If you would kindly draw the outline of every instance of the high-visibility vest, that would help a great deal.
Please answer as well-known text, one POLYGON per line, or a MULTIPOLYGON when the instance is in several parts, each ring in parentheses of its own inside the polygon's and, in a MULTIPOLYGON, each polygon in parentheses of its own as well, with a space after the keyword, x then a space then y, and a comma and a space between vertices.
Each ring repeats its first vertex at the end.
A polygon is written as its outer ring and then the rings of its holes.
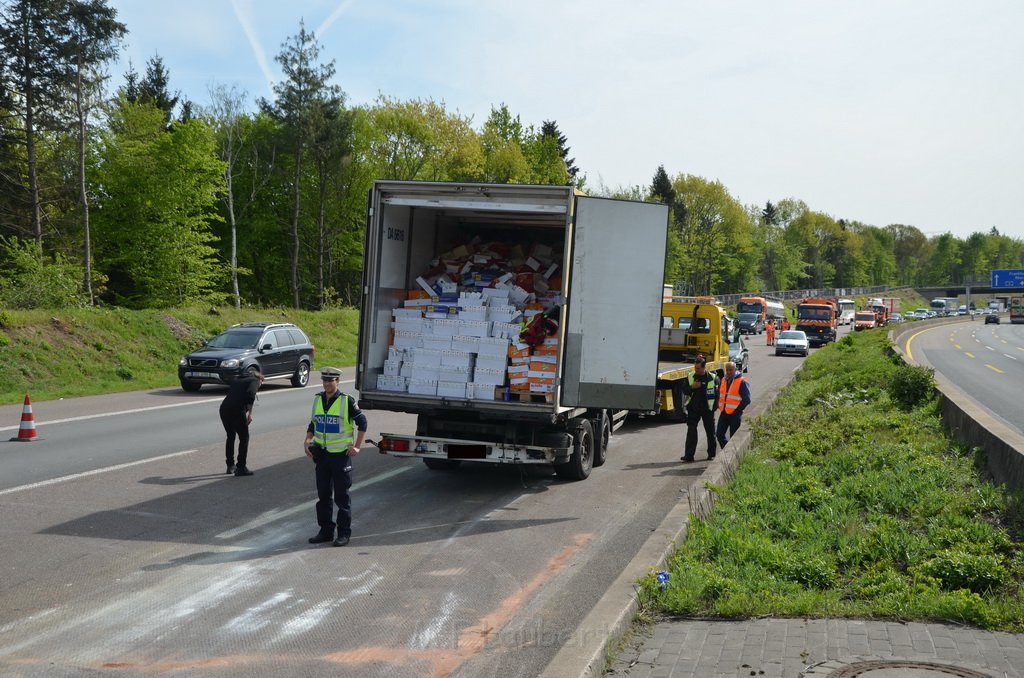
POLYGON ((324 403, 322 394, 317 394, 314 399, 312 417, 314 425, 314 441, 330 453, 341 453, 346 451, 353 442, 353 425, 350 417, 348 403, 348 396, 341 394, 336 398, 327 411, 324 410, 324 403))
POLYGON ((743 382, 743 377, 737 376, 733 378, 731 386, 727 380, 723 380, 722 387, 720 390, 719 409, 726 414, 732 414, 740 406, 742 399, 740 392, 740 388, 743 382))
MULTIPOLYGON (((708 411, 713 411, 715 408, 715 391, 717 376, 713 373, 709 373, 711 380, 706 384, 705 391, 705 396, 707 400, 708 411)), ((691 372, 687 377, 688 383, 692 391, 696 374, 691 372)), ((697 394, 691 393, 685 404, 688 408, 690 403, 697 394)))

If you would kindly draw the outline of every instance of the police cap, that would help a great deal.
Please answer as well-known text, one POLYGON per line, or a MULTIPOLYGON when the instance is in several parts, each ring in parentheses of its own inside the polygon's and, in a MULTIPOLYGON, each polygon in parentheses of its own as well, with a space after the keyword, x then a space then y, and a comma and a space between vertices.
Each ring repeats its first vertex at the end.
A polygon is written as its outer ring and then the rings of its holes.
POLYGON ((340 368, 332 367, 325 367, 321 369, 321 379, 327 380, 328 379, 332 380, 336 380, 340 379, 342 375, 342 371, 340 368))

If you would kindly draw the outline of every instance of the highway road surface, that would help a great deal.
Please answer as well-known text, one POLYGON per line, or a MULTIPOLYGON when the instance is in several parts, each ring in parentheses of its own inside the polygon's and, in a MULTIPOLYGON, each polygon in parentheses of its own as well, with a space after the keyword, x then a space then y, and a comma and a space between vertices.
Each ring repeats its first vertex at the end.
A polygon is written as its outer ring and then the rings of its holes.
MULTIPOLYGON (((696 465, 679 463, 685 427, 676 423, 634 420, 613 435, 608 463, 582 482, 562 482, 550 474, 528 474, 518 468, 466 464, 453 471, 430 471, 417 461, 380 456, 370 445, 355 460, 353 540, 348 547, 312 546, 305 540, 316 532, 312 465, 300 450, 314 388, 296 389, 272 382, 263 387, 255 413, 249 463, 256 475, 242 479, 223 474, 223 434, 216 411, 224 389, 187 394, 176 389, 34 403, 39 440, 30 443, 0 442, 0 675, 29 676, 533 676, 539 674, 674 504, 686 500, 686 485, 704 469, 702 432, 696 465)), ((767 398, 803 359, 771 356, 762 336, 750 338, 753 416, 764 409, 767 398)), ((369 411, 371 440, 381 431, 413 431, 411 415, 369 411)), ((22 406, 0 406, 0 437, 16 436, 22 406)))

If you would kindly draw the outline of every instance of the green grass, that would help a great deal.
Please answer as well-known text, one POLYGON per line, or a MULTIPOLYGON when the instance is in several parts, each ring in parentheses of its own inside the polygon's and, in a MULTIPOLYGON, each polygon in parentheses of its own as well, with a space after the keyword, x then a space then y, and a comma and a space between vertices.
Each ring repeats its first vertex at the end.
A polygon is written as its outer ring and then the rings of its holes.
POLYGON ((0 311, 0 404, 20 403, 28 392, 35 401, 177 385, 177 364, 180 357, 232 324, 251 321, 294 322, 309 335, 316 349, 315 365, 354 365, 359 313, 352 308, 317 312, 286 309, 244 309, 204 307, 145 311, 133 311, 115 308, 21 311, 0 311))
POLYGON ((767 414, 754 423, 753 447, 728 487, 716 487, 717 503, 707 520, 695 520, 687 538, 670 562, 671 580, 662 592, 652 576, 643 582, 643 596, 671 615, 728 617, 781 616, 887 618, 903 620, 953 620, 988 629, 1024 632, 1024 558, 1020 550, 1024 515, 1021 492, 1011 493, 982 480, 982 451, 963 448, 945 438, 926 370, 905 366, 889 356, 884 332, 853 334, 815 354, 767 414))

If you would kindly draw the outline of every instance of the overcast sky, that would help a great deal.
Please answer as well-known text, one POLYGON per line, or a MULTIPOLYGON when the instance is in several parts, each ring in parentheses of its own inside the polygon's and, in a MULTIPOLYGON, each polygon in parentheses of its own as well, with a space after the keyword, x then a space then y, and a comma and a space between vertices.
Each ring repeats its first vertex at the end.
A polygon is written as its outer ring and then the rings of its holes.
POLYGON ((323 60, 335 60, 338 81, 352 106, 370 103, 380 92, 397 99, 432 98, 471 119, 478 130, 493 107, 504 103, 528 126, 555 119, 590 186, 648 186, 659 163, 670 175, 691 174, 722 182, 741 203, 761 205, 792 196, 831 216, 883 226, 896 222, 916 226, 930 236, 949 231, 961 237, 996 226, 1004 234, 1024 238, 1021 196, 1024 177, 1024 5, 1020 0, 703 0, 201 0, 109 0, 130 32, 113 83, 120 87, 129 58, 141 73, 148 58, 159 53, 171 75, 171 88, 203 106, 211 84, 237 85, 252 97, 271 97, 270 84, 281 73, 274 59, 284 41, 298 32, 300 19, 319 36, 323 60))

